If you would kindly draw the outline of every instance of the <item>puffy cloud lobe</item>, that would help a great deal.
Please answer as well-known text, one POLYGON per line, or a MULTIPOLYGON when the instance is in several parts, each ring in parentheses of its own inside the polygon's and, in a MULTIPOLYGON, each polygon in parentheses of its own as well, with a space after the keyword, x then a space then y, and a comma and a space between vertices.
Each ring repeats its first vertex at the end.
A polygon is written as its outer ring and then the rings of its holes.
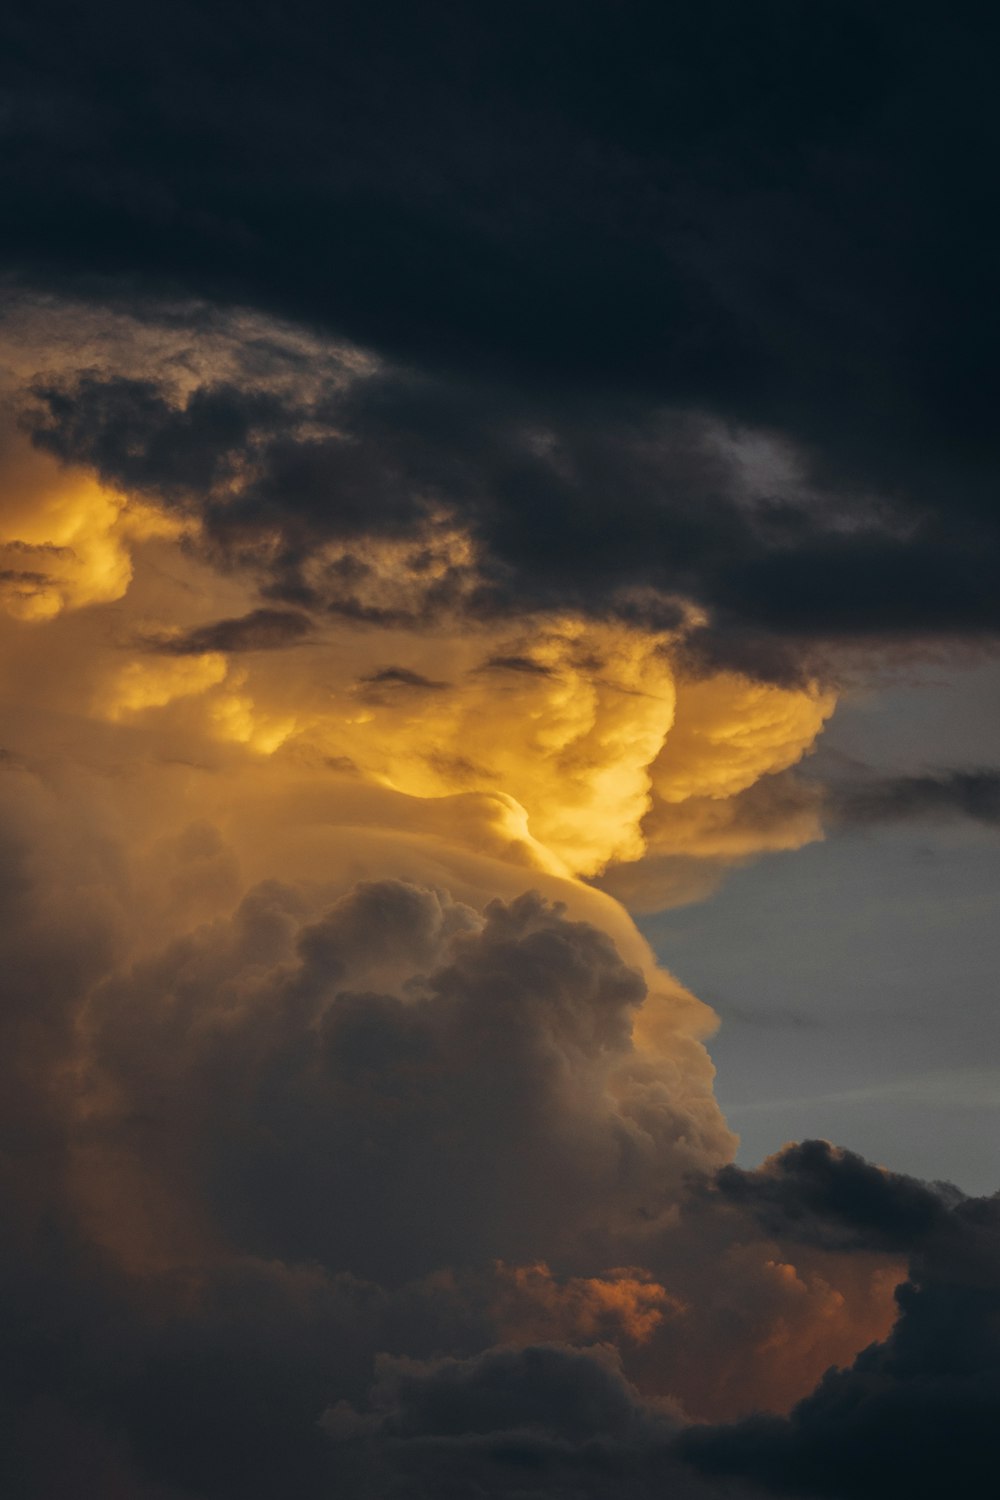
MULTIPOLYGON (((238 572, 221 581, 198 555, 193 539, 156 535, 132 537, 128 571, 136 576, 112 617, 99 615, 32 640, 8 633, 4 639, 21 699, 96 716, 184 744, 184 753, 204 760, 212 743, 235 742, 265 756, 280 751, 343 768, 422 800, 466 793, 504 798, 537 867, 596 876, 610 861, 633 862, 646 854, 714 861, 711 873, 764 847, 794 847, 819 832, 819 824, 803 804, 751 793, 766 770, 785 766, 808 749, 822 725, 830 700, 813 685, 765 689, 731 673, 696 682, 677 676, 677 634, 578 615, 535 615, 515 629, 495 622, 464 631, 455 619, 414 634, 382 622, 343 634, 299 610, 252 605, 252 585, 238 572), (229 614, 207 608, 216 591, 236 605, 229 614), (699 752, 706 760, 701 783, 692 783, 690 767, 699 752), (691 724, 708 714, 708 728, 690 744, 691 724)), ((683 884, 697 889, 702 871, 683 884)))
POLYGON ((142 1111, 141 1164, 196 1199, 234 1242, 256 1252, 391 1280, 496 1257, 521 1261, 600 1244, 656 1207, 689 1170, 711 1160, 725 1139, 709 1105, 680 1073, 688 1041, 662 1038, 660 1053, 634 1049, 632 1017, 646 994, 642 975, 624 966, 606 936, 529 896, 489 906, 482 918, 427 891, 386 883, 360 887, 318 921, 306 921, 295 893, 263 890, 248 899, 230 927, 191 938, 97 995, 88 1024, 95 1054, 95 1110, 107 1092, 105 1130, 118 1145, 122 1122, 142 1111))
POLYGON ((107 488, 79 468, 68 470, 30 447, 26 439, 14 429, 5 412, 0 420, 0 607, 19 621, 42 622, 58 616, 63 610, 114 602, 124 597, 132 578, 132 552, 135 542, 157 535, 179 535, 179 526, 147 505, 127 502, 125 496, 107 488))
POLYGON ((788 770, 811 747, 835 705, 835 696, 812 685, 799 691, 751 681, 734 674, 717 674, 700 680, 684 682, 669 742, 651 771, 656 796, 666 804, 683 803, 693 798, 726 799, 746 791, 763 775, 788 770))
POLYGON ((661 986, 657 1024, 650 1026, 645 980, 594 923, 570 918, 534 895, 479 908, 417 884, 381 878, 330 897, 319 882, 269 883, 226 912, 241 883, 210 827, 156 837, 146 869, 111 846, 106 801, 87 820, 79 784, 68 805, 36 772, 6 762, 14 856, 4 862, 12 915, 6 971, 23 1003, 7 1012, 5 1067, 30 1086, 3 1090, 9 1118, 2 1315, 17 1355, 6 1394, 14 1438, 5 1456, 12 1492, 45 1497, 52 1468, 37 1453, 45 1431, 113 1493, 264 1500, 292 1484, 304 1496, 415 1486, 414 1494, 461 1493, 479 1478, 490 1493, 630 1494, 695 1485, 666 1450, 677 1421, 659 1403, 669 1396, 710 1417, 747 1401, 795 1396, 836 1349, 851 1355, 881 1315, 865 1259, 761 1237, 748 1206, 686 1191, 682 1179, 693 1165, 710 1172, 731 1150, 694 1035, 702 1016, 661 986), (163 883, 167 942, 150 944, 152 881, 163 883), (596 1338, 612 1346, 597 1372, 576 1365, 596 1338), (130 932, 136 869, 143 942, 130 932), (393 1354, 373 1388, 372 1359, 381 1350, 393 1354), (517 1349, 556 1344, 534 1364, 517 1349), (212 904, 222 916, 194 926, 212 904), (341 1401, 338 1422, 317 1425, 341 1401))
POLYGON ((768 1233, 840 1250, 863 1249, 905 1250, 920 1244, 946 1221, 949 1210, 963 1196, 947 1183, 933 1187, 873 1165, 854 1153, 817 1140, 786 1147, 753 1172, 727 1165, 714 1177, 713 1188, 726 1202, 748 1209, 768 1233))
POLYGON ((394 1428, 403 1434, 470 1434, 545 1426, 555 1435, 581 1442, 595 1429, 626 1439, 636 1422, 636 1399, 629 1394, 612 1351, 606 1347, 585 1353, 570 1353, 558 1345, 519 1349, 497 1348, 468 1361, 447 1360, 420 1365, 415 1362, 382 1360, 379 1380, 372 1390, 373 1404, 387 1412, 394 1428))
POLYGON ((632 910, 655 910, 707 896, 729 869, 765 851, 796 849, 823 836, 824 793, 819 783, 806 781, 789 772, 813 747, 835 705, 835 696, 812 682, 791 687, 756 682, 732 672, 716 672, 697 680, 678 674, 676 714, 662 748, 650 766, 650 806, 642 821, 643 857, 637 861, 618 860, 601 872, 601 886, 625 901, 632 910))
POLYGON ((516 1349, 497 1347, 468 1360, 408 1361, 382 1359, 369 1410, 358 1412, 344 1405, 328 1410, 323 1423, 347 1463, 353 1459, 352 1479, 362 1494, 399 1494, 414 1498, 477 1492, 495 1497, 584 1497, 588 1500, 649 1495, 669 1484, 670 1492, 693 1497, 702 1491, 696 1479, 671 1462, 666 1451, 675 1426, 668 1412, 642 1402, 625 1378, 612 1348, 603 1345, 582 1352, 545 1344, 516 1349))
POLYGON ((913 1497, 924 1500, 947 1491, 975 1493, 990 1483, 997 1413, 1000 1408, 1000 1217, 996 1198, 960 1204, 915 1253, 910 1280, 898 1289, 900 1319, 887 1340, 864 1351, 849 1369, 830 1371, 812 1395, 798 1404, 787 1419, 755 1418, 730 1428, 693 1429, 682 1438, 681 1451, 704 1473, 738 1476, 770 1493, 836 1497, 913 1497))
POLYGON ((605 1335, 642 1344, 665 1321, 682 1311, 682 1305, 640 1267, 612 1268, 602 1277, 572 1277, 561 1284, 544 1262, 525 1266, 497 1266, 498 1284, 494 1313, 505 1336, 527 1343, 545 1334, 572 1343, 605 1335))
POLYGON ((98 701, 98 711, 114 722, 149 709, 161 708, 177 700, 201 694, 223 682, 227 675, 228 667, 225 657, 218 651, 177 659, 160 661, 153 664, 143 661, 129 661, 111 677, 98 701))
MULTIPOLYGON (((526 809, 531 834, 574 873, 593 874, 615 855, 636 857, 644 848, 640 825, 649 804, 650 767, 671 727, 676 691, 662 636, 559 617, 539 620, 522 641, 505 642, 522 648, 466 658, 466 671, 450 692, 400 693, 401 679, 377 672, 360 685, 368 708, 354 737, 363 744, 348 749, 402 790, 424 796, 459 788, 501 787, 526 809)), ((410 677, 403 686, 417 687, 410 677)))

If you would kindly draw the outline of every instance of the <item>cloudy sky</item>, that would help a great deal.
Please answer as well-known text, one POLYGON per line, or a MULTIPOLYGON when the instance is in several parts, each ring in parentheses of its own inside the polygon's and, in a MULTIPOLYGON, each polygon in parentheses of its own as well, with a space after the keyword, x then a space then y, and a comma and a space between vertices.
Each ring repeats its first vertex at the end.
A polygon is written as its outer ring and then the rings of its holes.
POLYGON ((996 23, 987 6, 549 0, 132 5, 35 0, 0 21, 0 1122, 0 1478, 23 1500, 928 1500, 984 1492, 1000 1409, 1000 1038, 995 995, 1000 952, 1000 452, 996 440, 996 23))

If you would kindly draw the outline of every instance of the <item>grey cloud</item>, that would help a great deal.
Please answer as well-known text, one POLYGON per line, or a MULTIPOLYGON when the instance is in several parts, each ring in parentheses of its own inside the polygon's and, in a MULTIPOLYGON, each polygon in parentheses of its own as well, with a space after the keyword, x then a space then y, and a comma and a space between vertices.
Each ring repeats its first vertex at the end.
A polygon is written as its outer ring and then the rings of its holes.
POLYGON ((1000 825, 1000 772, 989 768, 964 770, 958 769, 915 775, 893 776, 871 776, 829 786, 827 793, 827 804, 833 819, 851 827, 960 817, 992 826, 1000 825))
POLYGON ((870 1164, 858 1155, 819 1139, 788 1146, 754 1171, 726 1165, 713 1179, 712 1188, 724 1201, 749 1212, 765 1232, 783 1240, 796 1240, 836 1250, 913 1250, 946 1221, 950 1211, 963 1195, 947 1184, 928 1185, 870 1164))
POLYGON ((282 401, 270 392, 248 390, 229 384, 198 386, 182 400, 157 379, 126 378, 109 371, 83 370, 72 380, 36 384, 32 392, 36 404, 30 426, 36 444, 60 459, 87 463, 118 486, 186 504, 194 494, 204 497, 235 476, 239 465, 246 462, 254 445, 288 419, 282 401))
MULTIPOLYGON (((111 484, 138 487, 201 513, 211 555, 256 571, 265 597, 281 605, 325 610, 355 623, 420 624, 450 612, 489 617, 531 609, 568 608, 674 629, 683 621, 683 597, 710 608, 712 621, 689 638, 686 658, 697 670, 728 664, 761 676, 793 678, 823 663, 822 639, 881 635, 910 610, 908 576, 926 603, 961 538, 942 541, 924 519, 907 519, 897 503, 865 508, 850 491, 827 488, 821 497, 797 479, 786 496, 749 495, 723 426, 697 411, 670 409, 635 397, 609 404, 464 384, 384 367, 295 396, 206 385, 180 405, 153 381, 127 381, 86 373, 35 389, 35 410, 26 414, 37 441, 63 457, 90 464, 111 484), (368 598, 366 545, 389 538, 409 542, 412 554, 395 562, 396 596, 368 598), (441 516, 471 533, 478 560, 427 573, 441 516), (344 550, 332 559, 323 552, 332 540, 344 550), (775 587, 774 571, 789 573, 785 586, 775 587)), ((930 630, 987 629, 980 589, 964 589, 969 616, 926 620, 930 630)))
POLYGON ((298 612, 261 607, 239 617, 220 619, 194 628, 181 634, 148 637, 142 643, 149 649, 170 655, 194 655, 209 652, 238 653, 281 649, 300 644, 313 632, 313 623, 308 616, 298 612))
POLYGON ((647 1087, 647 1066, 631 1044, 631 1017, 646 992, 640 975, 623 964, 605 935, 526 895, 508 906, 493 902, 481 919, 429 892, 386 882, 361 888, 319 920, 303 920, 292 893, 264 890, 249 898, 231 924, 191 937, 96 996, 92 1017, 100 1081, 112 1082, 126 1115, 139 1110, 147 1123, 146 1165, 206 1205, 238 1243, 259 1254, 301 1259, 390 1281, 495 1257, 522 1260, 602 1243, 658 1200, 702 1155, 701 1125, 684 1102, 647 1087))
POLYGON ((666 1414, 642 1402, 625 1378, 611 1348, 577 1351, 547 1344, 519 1349, 498 1347, 463 1361, 452 1359, 420 1362, 382 1359, 366 1412, 340 1406, 328 1412, 324 1421, 333 1443, 355 1462, 353 1476, 365 1494, 390 1493, 416 1500, 476 1493, 504 1500, 612 1500, 638 1500, 667 1492, 691 1500, 704 1492, 697 1478, 668 1456, 675 1425, 666 1414))
POLYGON ((944 1493, 984 1494, 992 1482, 997 1414, 1000 1410, 1000 1200, 993 1198, 960 1203, 914 1256, 910 1279, 897 1290, 901 1317, 887 1340, 864 1351, 849 1369, 830 1370, 813 1394, 798 1404, 787 1419, 758 1417, 730 1427, 691 1429, 680 1438, 680 1450, 703 1474, 736 1476, 768 1492, 846 1500, 930 1500, 944 1493))
POLYGON ((498 655, 490 658, 484 662, 479 670, 499 670, 541 676, 552 676, 552 669, 530 657, 525 655, 498 655))
MULTIPOLYGON (((9 1355, 0 1378, 4 1430, 0 1474, 12 1495, 62 1500, 72 1471, 103 1493, 153 1500, 271 1500, 290 1489, 307 1500, 337 1493, 430 1500, 469 1494, 627 1500, 785 1491, 865 1496, 867 1451, 907 1476, 944 1482, 944 1457, 929 1448, 937 1419, 981 1454, 996 1358, 996 1213, 809 1142, 752 1174, 729 1169, 697 1192, 684 1183, 719 1157, 718 1117, 708 1095, 687 1096, 682 1064, 658 1070, 631 1044, 631 1023, 645 988, 605 935, 530 894, 477 913, 440 892, 399 881, 364 882, 335 901, 273 881, 153 955, 135 958, 123 936, 128 871, 83 819, 79 829, 24 766, 3 762, 5 851, 0 888, 5 969, 0 1321, 9 1355), (686 1430, 648 1391, 704 1402, 795 1309, 769 1270, 777 1253, 825 1277, 863 1250, 912 1256, 897 1333, 819 1389, 789 1420, 686 1430), (596 1335, 567 1326, 564 1342, 503 1346, 503 1310, 524 1313, 496 1257, 530 1268, 558 1293, 613 1266, 644 1265, 681 1299, 644 1340, 627 1337, 600 1303, 616 1354, 579 1347, 596 1335), (194 1237, 163 1266, 132 1251, 181 1231, 194 1237)), ((177 837, 175 858, 221 870, 223 897, 232 883, 219 836, 202 826, 177 837)))
POLYGON ((392 689, 441 690, 450 686, 446 681, 431 679, 406 667, 386 666, 360 679, 359 686, 371 689, 387 688, 392 689))
MULTIPOLYGON (((148 316, 171 295, 194 335, 233 306, 271 315, 376 352, 388 374, 313 412, 319 431, 265 390, 205 389, 178 405, 148 382, 86 372, 73 390, 48 381, 39 439, 55 451, 172 498, 237 485, 232 506, 208 506, 219 548, 251 557, 262 530, 282 535, 270 582, 287 604, 306 603, 301 563, 320 535, 419 534, 428 505, 447 504, 470 521, 485 560, 479 608, 626 608, 635 589, 661 596, 652 613, 686 593, 713 614, 694 656, 792 675, 818 641, 997 637, 997 513, 991 167, 998 140, 987 26, 977 8, 866 7, 834 0, 793 15, 784 0, 691 7, 552 3, 542 29, 530 4, 483 4, 459 26, 441 0, 422 7, 420 28, 397 0, 342 5, 329 17, 302 3, 245 17, 225 6, 199 22, 197 44, 169 7, 149 6, 141 28, 120 0, 106 0, 85 29, 59 0, 11 23, 3 180, 3 270, 9 284, 148 316), (799 479, 757 462, 752 497, 701 440, 704 414, 731 436, 750 433, 798 456, 799 479)), ((334 588, 331 606, 349 620, 405 618, 334 588)))

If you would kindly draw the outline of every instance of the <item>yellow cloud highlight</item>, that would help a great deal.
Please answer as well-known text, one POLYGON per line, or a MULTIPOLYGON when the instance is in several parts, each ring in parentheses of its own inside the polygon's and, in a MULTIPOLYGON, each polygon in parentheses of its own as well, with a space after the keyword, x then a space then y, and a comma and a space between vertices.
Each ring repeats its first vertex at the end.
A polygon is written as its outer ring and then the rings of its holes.
POLYGON ((203 693, 199 722, 207 738, 313 764, 346 767, 360 778, 423 800, 473 794, 503 799, 505 821, 545 868, 577 876, 606 878, 610 889, 641 906, 665 893, 668 903, 704 889, 706 871, 663 870, 663 859, 715 862, 714 882, 726 865, 767 849, 790 849, 821 836, 820 806, 808 785, 779 775, 810 749, 833 705, 833 696, 815 687, 781 688, 722 673, 698 683, 675 676, 669 636, 619 624, 537 616, 521 634, 481 628, 460 636, 440 631, 420 637, 383 628, 351 633, 292 652, 245 655, 226 672, 221 652, 190 658, 141 658, 114 672, 98 711, 115 718, 203 693))
POLYGON ((724 673, 697 683, 675 677, 669 637, 631 627, 562 617, 542 619, 518 638, 482 632, 469 641, 439 640, 432 657, 406 668, 369 672, 349 693, 335 689, 331 706, 313 718, 314 735, 330 755, 348 759, 362 773, 416 797, 437 797, 461 791, 501 791, 522 807, 531 833, 569 872, 586 877, 667 854, 726 861, 768 849, 795 848, 821 835, 818 804, 805 787, 766 779, 789 768, 810 749, 834 706, 834 695, 813 686, 784 689, 724 673))
MULTIPOLYGON (((220 738, 242 744, 263 755, 272 755, 296 732, 297 719, 292 715, 280 716, 261 714, 251 696, 245 692, 233 691, 221 695, 212 703, 210 712, 213 725, 220 738)), ((245 674, 230 675, 230 683, 237 688, 245 681, 245 674)))
POLYGON ((501 791, 524 809, 532 836, 574 873, 593 874, 612 858, 637 858, 643 851, 640 823, 649 806, 649 768, 674 720, 674 678, 659 636, 613 625, 557 618, 541 621, 532 634, 512 639, 484 634, 441 651, 437 669, 449 678, 415 686, 388 679, 363 682, 341 717, 332 715, 322 728, 327 746, 385 783, 416 797, 437 797, 460 791, 501 791))
POLYGON ((132 579, 131 543, 153 536, 175 536, 183 529, 180 523, 147 505, 132 504, 83 473, 59 465, 54 459, 35 450, 8 422, 0 432, 4 455, 0 468, 0 606, 13 617, 28 622, 49 621, 68 609, 117 601, 123 597, 132 579))
POLYGON ((705 898, 718 884, 727 868, 767 851, 796 849, 823 836, 820 789, 788 772, 811 749, 835 706, 835 695, 814 684, 793 688, 757 683, 736 674, 721 673, 700 681, 679 681, 675 721, 649 771, 651 786, 650 806, 642 823, 643 859, 615 864, 602 874, 603 887, 636 910, 654 910, 705 898))
POLYGON ((114 723, 152 708, 161 708, 177 699, 199 694, 224 681, 228 670, 226 656, 215 652, 191 657, 134 659, 125 664, 107 683, 97 707, 100 714, 114 723))
POLYGON ((672 805, 696 797, 729 798, 749 787, 762 776, 784 770, 796 763, 813 743, 835 706, 835 695, 814 686, 793 689, 755 682, 735 674, 721 673, 700 681, 685 682, 679 690, 676 718, 668 740, 651 771, 656 796, 672 805))

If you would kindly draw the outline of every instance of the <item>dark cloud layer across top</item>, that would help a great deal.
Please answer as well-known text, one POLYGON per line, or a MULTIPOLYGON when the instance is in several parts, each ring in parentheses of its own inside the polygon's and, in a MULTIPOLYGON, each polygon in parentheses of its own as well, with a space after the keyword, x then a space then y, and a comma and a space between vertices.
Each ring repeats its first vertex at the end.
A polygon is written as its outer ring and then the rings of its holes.
POLYGON ((997 127, 988 66, 996 19, 979 4, 932 10, 826 2, 808 10, 774 0, 764 5, 390 5, 170 8, 38 6, 8 22, 3 206, 5 266, 14 283, 141 306, 152 295, 248 305, 355 341, 412 374, 366 385, 344 415, 350 442, 294 438, 270 399, 214 388, 169 411, 156 390, 86 379, 69 395, 48 394, 51 444, 133 484, 202 490, 221 478, 240 445, 267 440, 267 458, 225 523, 237 529, 281 512, 292 560, 325 529, 384 532, 412 526, 429 497, 457 505, 487 549, 484 607, 557 601, 606 609, 636 587, 691 594, 714 614, 699 651, 780 672, 782 638, 996 633, 997 528, 992 346, 995 342, 993 158, 997 127), (751 508, 737 503, 691 422, 704 417, 791 443, 813 496, 807 505, 774 475, 751 508), (547 455, 524 441, 528 428, 554 435, 547 455))

